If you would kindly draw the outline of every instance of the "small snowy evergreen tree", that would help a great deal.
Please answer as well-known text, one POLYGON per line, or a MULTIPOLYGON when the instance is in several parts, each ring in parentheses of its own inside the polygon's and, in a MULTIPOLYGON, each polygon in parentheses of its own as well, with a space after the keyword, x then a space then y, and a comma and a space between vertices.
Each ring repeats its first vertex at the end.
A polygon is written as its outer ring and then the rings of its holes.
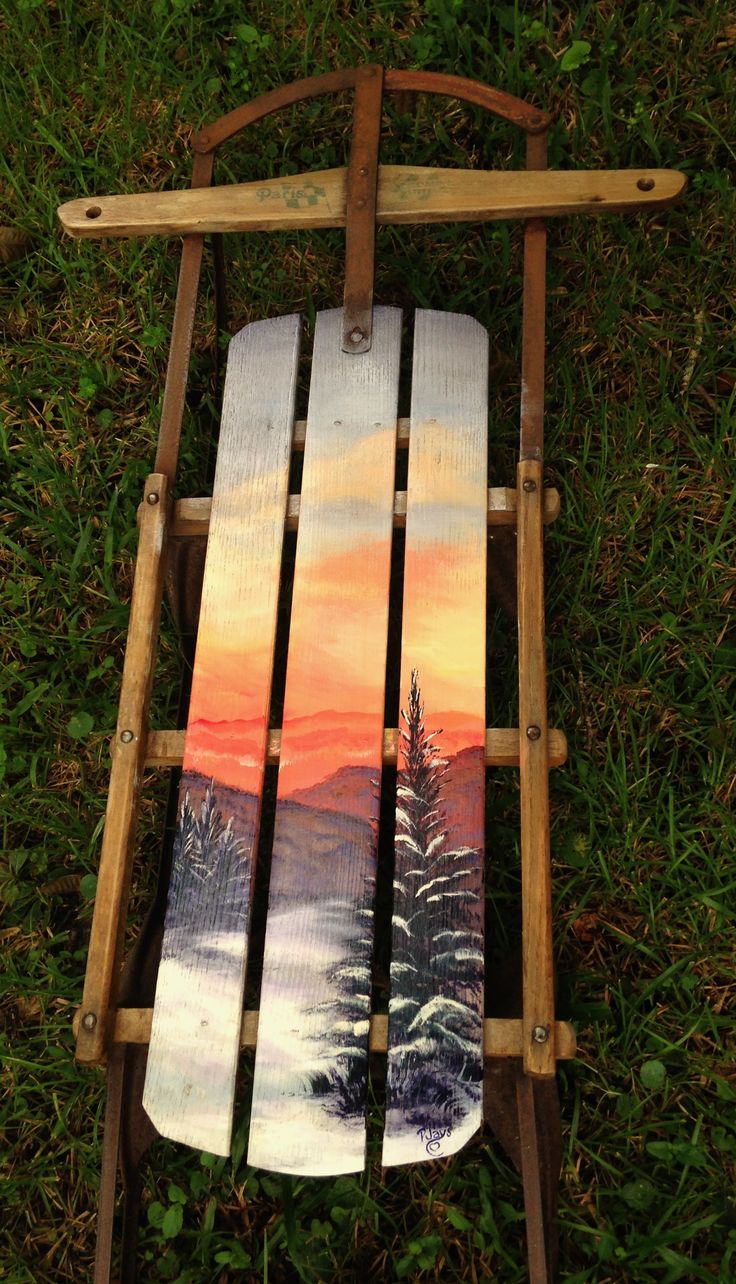
POLYGON ((477 880, 477 849, 451 845, 443 805, 443 786, 448 770, 436 741, 441 732, 427 732, 417 670, 413 671, 401 733, 402 764, 397 793, 395 898, 390 1013, 392 1059, 388 1085, 388 1103, 410 1110, 413 1103, 447 1108, 451 1114, 457 1099, 457 1081, 470 1085, 478 1080, 478 1050, 482 1029, 478 1001, 483 975, 482 937, 472 924, 477 921, 478 894, 471 887, 477 880), (467 926, 458 926, 457 907, 468 906, 467 926))

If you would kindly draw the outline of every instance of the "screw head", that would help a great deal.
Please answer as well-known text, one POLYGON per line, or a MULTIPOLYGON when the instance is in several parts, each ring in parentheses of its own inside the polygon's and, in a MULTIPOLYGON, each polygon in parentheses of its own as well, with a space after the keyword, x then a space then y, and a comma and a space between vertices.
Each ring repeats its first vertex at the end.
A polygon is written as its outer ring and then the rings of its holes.
POLYGON ((531 479, 527 479, 523 481, 523 490, 528 493, 532 493, 536 491, 537 487, 537 483, 531 479))
POLYGON ((526 732, 527 738, 531 741, 536 741, 540 739, 541 735, 541 730, 539 726, 535 725, 531 725, 527 727, 526 732))
POLYGON ((365 337, 364 332, 358 326, 352 330, 348 336, 348 341, 353 345, 357 345, 362 342, 365 337))
POLYGON ((549 1037, 549 1030, 547 1026, 538 1025, 532 1028, 532 1037, 533 1041, 538 1044, 543 1044, 547 1042, 549 1037))
POLYGON ((647 192, 652 190, 655 186, 655 180, 649 177, 642 177, 637 182, 637 188, 642 191, 647 192))
POLYGON ((84 1014, 81 1021, 82 1028, 89 1033, 94 1030, 97 1024, 97 1015, 91 1011, 84 1014))
POLYGON ((134 732, 129 729, 124 729, 120 734, 120 740, 124 743, 131 743, 134 739, 134 732))
POLYGON ((147 494, 146 498, 148 505, 154 505, 158 503, 160 498, 159 493, 154 491, 152 491, 147 494))

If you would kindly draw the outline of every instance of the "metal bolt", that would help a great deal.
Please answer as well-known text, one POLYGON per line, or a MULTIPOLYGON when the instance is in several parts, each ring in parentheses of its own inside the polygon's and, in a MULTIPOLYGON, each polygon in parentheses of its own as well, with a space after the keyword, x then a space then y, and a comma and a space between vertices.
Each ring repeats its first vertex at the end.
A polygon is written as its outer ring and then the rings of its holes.
POLYGON ((527 727, 526 732, 527 738, 532 741, 536 741, 540 739, 541 735, 541 730, 539 726, 535 725, 531 725, 527 727))
POLYGON ((537 125, 541 123, 543 118, 539 113, 532 113, 529 118, 529 123, 532 125, 537 125))
POLYGON ((642 191, 647 192, 652 190, 655 186, 655 180, 649 177, 642 177, 637 182, 637 188, 642 191))
POLYGON ((368 168, 366 166, 363 166, 359 167, 358 173, 362 176, 367 176, 368 172, 368 168))
POLYGON ((358 326, 349 333, 348 340, 352 345, 357 345, 362 342, 365 337, 364 332, 358 326))
POLYGON ((365 207, 366 203, 365 199, 361 198, 356 201, 356 208, 361 209, 365 207))
POLYGON ((547 1043, 549 1036, 549 1029, 545 1026, 538 1025, 532 1028, 532 1039, 535 1043, 542 1044, 547 1043))
POLYGON ((81 1021, 81 1024, 84 1030, 90 1032, 94 1030, 97 1024, 97 1017, 95 1013, 90 1011, 84 1014, 81 1021))
POLYGON ((159 501, 160 497, 158 492, 152 491, 147 494, 146 498, 149 505, 156 505, 159 501))
POLYGON ((124 743, 129 743, 133 741, 135 737, 133 731, 129 729, 126 729, 120 732, 120 740, 124 743))
POLYGON ((536 491, 537 485, 535 481, 530 479, 526 479, 523 483, 523 490, 528 493, 532 493, 536 491))

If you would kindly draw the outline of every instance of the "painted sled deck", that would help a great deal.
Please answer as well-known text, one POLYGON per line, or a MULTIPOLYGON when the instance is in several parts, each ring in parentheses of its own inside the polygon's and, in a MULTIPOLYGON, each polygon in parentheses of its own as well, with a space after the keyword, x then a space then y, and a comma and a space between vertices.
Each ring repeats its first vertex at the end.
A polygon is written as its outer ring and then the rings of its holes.
MULTIPOLYGON (((398 309, 375 308, 372 350, 358 357, 341 351, 342 309, 317 316, 307 423, 248 1159, 256 1167, 314 1177, 364 1168, 375 871, 382 748, 401 326, 398 309)), ((388 1077, 384 1163, 395 1164, 453 1153, 475 1132, 481 1121, 485 712, 486 429, 488 342, 484 329, 468 317, 422 311, 416 313, 407 510, 388 1077)), ((218 1154, 228 1154, 239 1045, 253 857, 257 843, 299 337, 299 322, 294 317, 247 327, 231 343, 171 885, 143 1105, 162 1134, 218 1154)))

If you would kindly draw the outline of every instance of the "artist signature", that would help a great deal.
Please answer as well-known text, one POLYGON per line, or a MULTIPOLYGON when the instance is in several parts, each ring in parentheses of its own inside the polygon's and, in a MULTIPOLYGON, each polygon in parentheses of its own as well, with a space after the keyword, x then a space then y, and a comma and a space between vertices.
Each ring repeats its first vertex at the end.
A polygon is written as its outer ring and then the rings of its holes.
POLYGON ((426 1126, 417 1130, 417 1135, 419 1139, 425 1146, 426 1153, 431 1156, 435 1156, 441 1153, 443 1139, 452 1137, 452 1130, 449 1128, 434 1128, 430 1126, 426 1126))
POLYGON ((284 185, 277 188, 267 187, 258 188, 257 197, 260 203, 271 202, 283 203, 287 208, 297 208, 317 205, 325 198, 326 193, 324 188, 309 181, 301 185, 284 185))

